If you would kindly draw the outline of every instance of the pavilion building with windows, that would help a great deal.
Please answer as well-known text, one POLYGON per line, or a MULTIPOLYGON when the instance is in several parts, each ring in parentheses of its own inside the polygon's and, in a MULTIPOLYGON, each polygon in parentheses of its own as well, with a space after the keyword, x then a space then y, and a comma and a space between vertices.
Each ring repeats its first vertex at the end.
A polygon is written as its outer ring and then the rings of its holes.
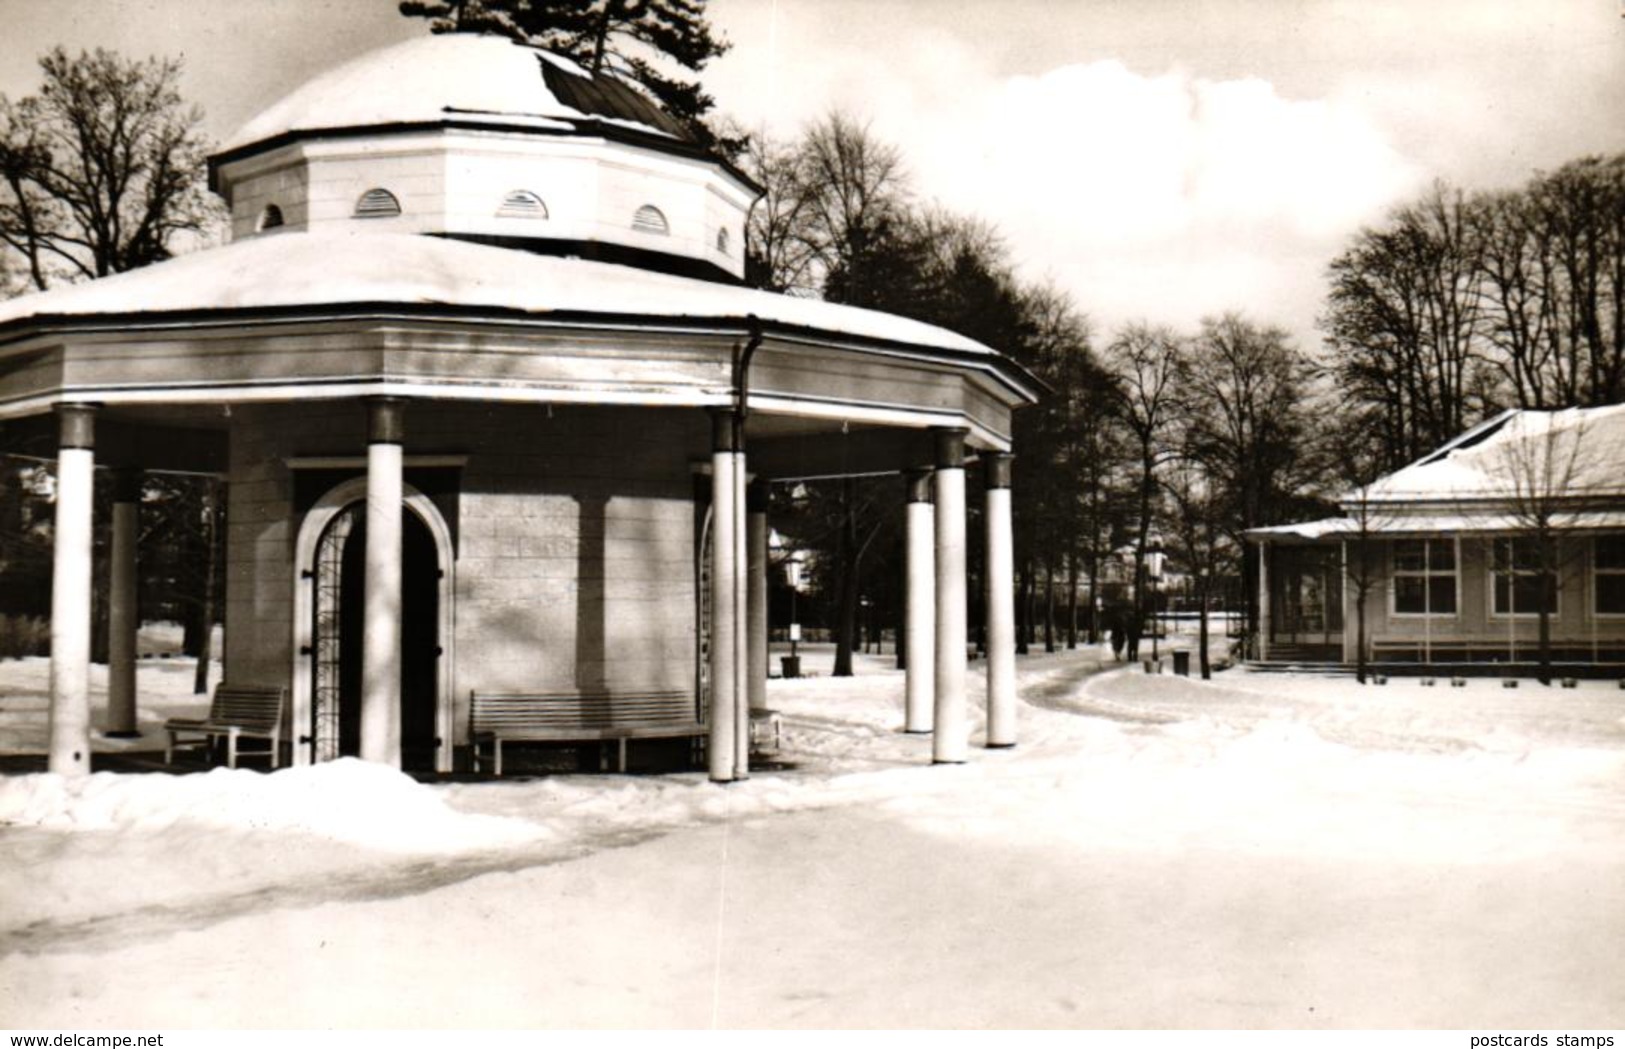
POLYGON ((417 770, 450 771, 464 763, 472 691, 687 690, 709 734, 709 775, 725 782, 748 772, 748 711, 766 704, 766 484, 845 474, 896 474, 909 493, 909 729, 932 730, 935 761, 966 760, 966 470, 985 476, 989 645, 987 744, 1015 742, 1009 486, 1012 412, 1037 398, 1037 381, 1000 353, 952 332, 895 316, 744 287, 746 219, 760 189, 636 91, 547 53, 498 38, 448 34, 385 48, 317 77, 253 119, 211 159, 210 182, 230 208, 231 242, 147 268, 0 304, 0 447, 56 460, 49 768, 69 774, 88 770, 93 732, 133 726, 134 514, 141 471, 217 472, 228 485, 224 673, 229 684, 286 689, 283 759, 299 765, 349 754, 417 770), (114 608, 111 725, 91 725, 88 680, 92 594, 101 588, 114 608), (93 578, 93 476, 116 472, 109 578, 93 578))
POLYGON ((1552 661, 1578 670, 1625 666, 1625 405, 1560 411, 1509 410, 1469 430, 1418 461, 1342 498, 1340 518, 1252 530, 1248 537, 1260 547, 1260 630, 1253 656, 1265 662, 1356 662, 1358 651, 1356 603, 1364 594, 1366 657, 1371 661, 1425 667, 1442 664, 1510 669, 1537 661, 1541 620, 1545 618, 1552 661))

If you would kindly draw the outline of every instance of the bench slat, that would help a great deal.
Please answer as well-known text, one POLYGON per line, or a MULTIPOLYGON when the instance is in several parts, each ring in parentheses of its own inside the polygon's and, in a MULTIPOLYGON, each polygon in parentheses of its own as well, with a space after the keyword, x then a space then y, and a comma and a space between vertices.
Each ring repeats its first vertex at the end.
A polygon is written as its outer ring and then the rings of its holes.
POLYGON ((501 776, 501 750, 504 742, 546 742, 619 741, 619 770, 624 771, 626 739, 702 737, 708 729, 696 719, 694 697, 682 690, 499 692, 471 692, 470 722, 476 771, 484 760, 491 760, 496 774, 501 776), (490 749, 489 759, 482 751, 482 743, 490 749))

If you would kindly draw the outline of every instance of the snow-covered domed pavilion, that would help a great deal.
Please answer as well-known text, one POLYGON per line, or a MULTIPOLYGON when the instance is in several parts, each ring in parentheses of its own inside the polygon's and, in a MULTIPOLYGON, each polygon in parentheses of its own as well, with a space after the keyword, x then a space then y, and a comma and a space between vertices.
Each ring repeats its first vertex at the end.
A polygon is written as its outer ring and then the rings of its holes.
POLYGON ((114 612, 114 702, 133 650, 131 507, 136 485, 118 487, 111 581, 91 579, 93 469, 218 471, 228 482, 225 680, 287 690, 282 754, 300 764, 345 754, 417 768, 451 771, 466 743, 473 691, 686 690, 708 730, 711 778, 728 781, 746 773, 748 708, 761 705, 766 674, 765 504, 746 496, 747 480, 896 472, 910 481, 909 729, 934 729, 936 760, 965 759, 965 467, 974 457, 987 473, 990 652, 987 742, 1013 743, 1008 474, 1011 411, 1035 399, 1031 377, 987 346, 905 318, 744 288, 744 227, 758 188, 734 167, 704 152, 643 95, 546 53, 496 38, 446 34, 378 51, 318 77, 248 123, 211 161, 210 182, 231 207, 231 243, 147 268, 0 304, 0 415, 8 442, 46 435, 59 447, 52 617, 51 770, 88 770, 91 735, 87 682, 92 590, 108 585, 114 612))

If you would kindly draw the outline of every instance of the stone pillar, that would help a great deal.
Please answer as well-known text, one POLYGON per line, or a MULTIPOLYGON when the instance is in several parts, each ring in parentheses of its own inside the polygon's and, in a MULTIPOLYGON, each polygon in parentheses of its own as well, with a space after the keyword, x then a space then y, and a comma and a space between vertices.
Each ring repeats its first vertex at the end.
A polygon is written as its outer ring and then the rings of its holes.
POLYGON ((1011 513, 1011 455, 1003 453, 987 453, 983 458, 985 472, 987 665, 986 742, 987 747, 1010 747, 1016 743, 1016 713, 1013 536, 1011 513))
POLYGON ((116 738, 137 737, 136 654, 139 615, 137 601, 137 536, 142 475, 140 469, 122 468, 114 472, 114 489, 111 520, 108 643, 109 662, 107 735, 116 738))
POLYGON ((734 640, 735 685, 735 779, 746 779, 749 775, 750 731, 750 643, 751 625, 749 611, 750 578, 748 568, 749 533, 746 504, 748 481, 742 432, 734 454, 734 582, 735 635, 734 640))
POLYGON ((737 551, 738 486, 736 480, 738 431, 732 411, 715 411, 713 417, 711 539, 710 632, 709 775, 713 782, 730 782, 737 777, 738 665, 736 648, 740 613, 738 606, 737 551))
POLYGON ((746 501, 748 544, 748 661, 747 674, 749 707, 753 710, 767 710, 766 687, 770 663, 769 650, 768 579, 769 542, 768 510, 769 496, 767 481, 757 478, 747 489, 746 501))
POLYGON ((935 763, 963 763, 967 756, 965 693, 967 650, 967 612, 966 591, 964 431, 953 429, 936 430, 936 468, 934 476, 936 605, 933 758, 935 763))
POLYGON ((905 692, 905 731, 913 733, 932 732, 935 679, 935 535, 934 508, 931 500, 932 472, 926 468, 907 472, 906 540, 907 556, 905 646, 906 677, 905 692))
POLYGON ((1268 642, 1270 630, 1269 562, 1270 550, 1269 541, 1260 539, 1258 543, 1258 602, 1259 614, 1257 628, 1256 658, 1260 661, 1268 659, 1268 642))
POLYGON ((368 401, 368 437, 360 758, 399 767, 401 763, 400 695, 401 691, 402 538, 404 403, 396 398, 378 397, 368 401))
POLYGON ((92 620, 92 550, 94 471, 94 406, 82 404, 58 405, 59 435, 53 551, 53 581, 50 634, 51 651, 48 771, 64 775, 84 775, 90 772, 90 727, 89 672, 92 620))

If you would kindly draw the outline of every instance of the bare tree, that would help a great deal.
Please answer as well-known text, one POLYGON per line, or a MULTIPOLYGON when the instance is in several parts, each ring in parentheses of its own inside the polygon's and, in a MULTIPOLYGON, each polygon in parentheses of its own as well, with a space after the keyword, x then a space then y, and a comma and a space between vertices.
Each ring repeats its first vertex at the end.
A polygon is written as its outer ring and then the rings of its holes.
POLYGON ((1146 556, 1159 489, 1158 470, 1170 457, 1168 435, 1178 416, 1176 389, 1184 343, 1170 328, 1137 323, 1123 328, 1108 347, 1108 366, 1115 375, 1119 417, 1130 434, 1137 461, 1134 554, 1134 613, 1129 624, 1130 658, 1136 654, 1139 631, 1149 610, 1146 599, 1146 556))
POLYGON ((1533 600, 1538 621, 1538 677, 1542 684, 1551 684, 1551 618, 1567 565, 1575 553, 1564 540, 1565 518, 1589 508, 1596 490, 1603 486, 1605 469, 1595 447, 1588 443, 1584 417, 1575 411, 1556 413, 1526 413, 1516 418, 1523 432, 1509 435, 1500 444, 1493 466, 1506 488, 1507 514, 1513 535, 1493 541, 1492 570, 1497 598, 1504 583, 1509 617, 1524 603, 1518 600, 1519 582, 1527 577, 1535 581, 1533 600))
POLYGON ((201 112, 184 104, 177 88, 180 61, 171 59, 128 60, 102 49, 72 57, 59 47, 39 60, 45 81, 40 93, 16 101, 0 98, 0 242, 13 253, 33 287, 42 290, 57 281, 105 276, 168 258, 177 236, 203 232, 216 212, 203 184, 205 146, 199 130, 201 112))

